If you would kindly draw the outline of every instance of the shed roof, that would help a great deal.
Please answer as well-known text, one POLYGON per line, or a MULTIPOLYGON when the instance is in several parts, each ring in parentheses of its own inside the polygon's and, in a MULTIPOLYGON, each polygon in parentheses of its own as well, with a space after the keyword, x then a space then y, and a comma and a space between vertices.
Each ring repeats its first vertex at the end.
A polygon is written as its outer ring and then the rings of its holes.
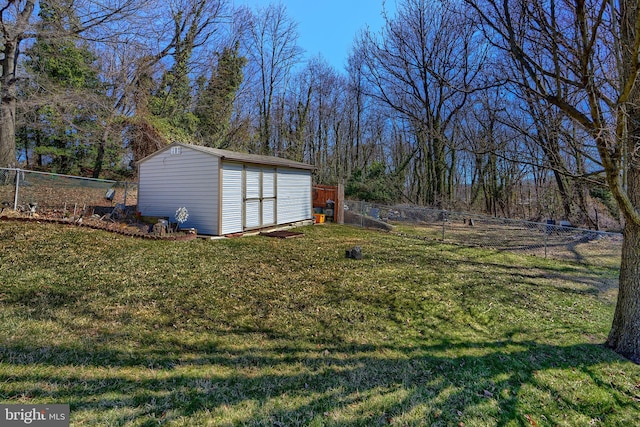
POLYGON ((154 156, 168 150, 172 147, 179 146, 191 149, 215 156, 223 160, 262 165, 278 166, 299 169, 312 170, 316 167, 309 164, 272 156, 261 155, 242 153, 226 150, 196 145, 175 142, 138 161, 139 164, 154 156))

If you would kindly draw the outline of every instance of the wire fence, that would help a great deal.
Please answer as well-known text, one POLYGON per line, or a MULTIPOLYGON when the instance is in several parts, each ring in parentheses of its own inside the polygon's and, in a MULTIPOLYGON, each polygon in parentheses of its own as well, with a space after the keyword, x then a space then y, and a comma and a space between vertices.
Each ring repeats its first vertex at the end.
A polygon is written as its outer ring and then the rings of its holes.
POLYGON ((581 263, 604 266, 619 266, 621 253, 622 237, 620 233, 605 232, 572 227, 569 223, 549 221, 545 223, 541 223, 492 217, 475 214, 455 212, 412 206, 388 206, 356 201, 345 201, 345 223, 366 227, 390 228, 409 237, 438 240, 452 243, 489 248, 502 251, 510 251, 556 259, 577 261, 581 263))
POLYGON ((75 216, 81 212, 92 214, 96 211, 103 213, 115 207, 125 208, 137 205, 137 184, 132 182, 96 179, 27 170, 16 168, 0 168, 0 207, 3 211, 12 210, 33 215, 40 215, 55 218, 62 218, 70 216, 75 216))
MULTIPOLYGON (((593 265, 618 266, 620 261, 622 234, 575 228, 566 223, 540 223, 404 205, 391 206, 346 200, 344 204, 344 222, 363 227, 373 227, 391 229, 408 237, 439 240, 445 242, 509 251, 557 259, 571 260, 593 265)), ((137 205, 138 186, 133 182, 95 179, 12 168, 0 168, 0 209, 55 218, 63 218, 80 215, 104 214, 115 208, 132 209, 137 205)))

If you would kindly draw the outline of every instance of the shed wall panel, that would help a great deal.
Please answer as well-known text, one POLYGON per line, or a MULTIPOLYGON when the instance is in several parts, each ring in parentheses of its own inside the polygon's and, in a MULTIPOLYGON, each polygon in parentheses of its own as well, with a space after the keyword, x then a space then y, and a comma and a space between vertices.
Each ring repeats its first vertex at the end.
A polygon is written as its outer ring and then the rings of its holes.
POLYGON ((277 195, 277 223, 282 224, 310 219, 312 215, 311 198, 311 172, 306 170, 284 169, 278 168, 276 181, 277 195))
POLYGON ((245 167, 245 199, 256 199, 261 197, 261 169, 254 167, 245 167))
POLYGON ((175 211, 181 207, 186 207, 189 214, 188 220, 180 226, 184 227, 195 228, 202 234, 217 234, 218 226, 218 158, 185 147, 178 151, 167 150, 139 164, 139 179, 138 210, 145 216, 169 217, 170 221, 175 222, 175 211))
POLYGON ((221 235, 242 232, 243 230, 243 165, 239 164, 223 162, 222 169, 222 191, 221 200, 222 212, 221 219, 222 223, 221 230, 221 235))
POLYGON ((262 222, 264 226, 272 225, 276 225, 276 170, 271 168, 265 168, 262 172, 262 222))
POLYGON ((245 201, 245 228, 255 228, 261 226, 261 204, 259 199, 250 199, 245 201))
POLYGON ((263 173, 262 178, 263 182, 262 189, 262 198, 275 198, 275 169, 263 169, 263 173))
POLYGON ((275 203, 276 199, 271 198, 269 199, 264 199, 262 206, 262 217, 263 225, 267 226, 270 225, 274 225, 276 220, 275 215, 275 203))

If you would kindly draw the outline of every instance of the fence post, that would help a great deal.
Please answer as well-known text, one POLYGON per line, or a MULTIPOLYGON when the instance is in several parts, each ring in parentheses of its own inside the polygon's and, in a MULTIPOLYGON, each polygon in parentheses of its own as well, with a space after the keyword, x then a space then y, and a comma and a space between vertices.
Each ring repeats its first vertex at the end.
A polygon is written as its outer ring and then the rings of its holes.
POLYGON ((544 258, 547 258, 547 245, 549 232, 548 227, 548 225, 546 229, 545 228, 544 247, 544 258))
POLYGON ((340 224, 344 224, 344 184, 337 184, 337 195, 336 200, 334 206, 334 222, 340 224))
POLYGON ((440 214, 442 218, 442 240, 444 243, 445 237, 445 232, 446 216, 445 211, 441 211, 440 214))
POLYGON ((124 190, 124 198, 123 203, 126 211, 127 203, 127 199, 128 185, 128 181, 125 181, 124 190))
POLYGON ((15 183, 14 207, 14 211, 16 211, 18 206, 19 194, 19 189, 20 173, 20 169, 15 169, 16 174, 15 183))

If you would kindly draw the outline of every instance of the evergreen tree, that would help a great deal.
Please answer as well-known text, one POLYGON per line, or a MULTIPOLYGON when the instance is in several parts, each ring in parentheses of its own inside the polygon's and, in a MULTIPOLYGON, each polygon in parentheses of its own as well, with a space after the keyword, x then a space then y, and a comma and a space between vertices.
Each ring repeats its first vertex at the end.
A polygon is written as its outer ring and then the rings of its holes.
POLYGON ((188 140, 195 131, 197 124, 197 119, 190 110, 192 102, 191 89, 191 81, 188 74, 187 64, 188 56, 183 53, 175 56, 176 61, 173 67, 163 75, 159 87, 149 99, 149 113, 154 117, 158 127, 164 129, 164 133, 171 139, 188 140))
POLYGON ((197 117, 191 112, 192 102, 192 91, 189 70, 198 31, 198 27, 194 26, 190 27, 188 31, 184 32, 184 23, 185 15, 182 11, 173 16, 175 30, 174 37, 175 41, 172 67, 164 73, 157 89, 149 99, 148 108, 151 115, 150 120, 159 131, 171 140, 183 140, 190 143, 197 126, 197 117))
POLYGON ((388 204, 397 201, 402 192, 402 184, 399 180, 398 176, 392 173, 388 173, 384 164, 375 160, 365 172, 358 168, 352 173, 347 182, 345 189, 345 196, 355 199, 388 204))
POLYGON ((101 102, 104 98, 104 91, 95 62, 97 58, 87 46, 80 44, 68 29, 76 24, 73 16, 61 15, 59 10, 71 10, 71 8, 54 9, 48 2, 41 2, 39 14, 41 20, 36 41, 26 53, 27 57, 25 64, 30 77, 28 84, 22 87, 21 94, 29 99, 29 109, 35 112, 27 117, 31 119, 17 129, 18 145, 25 147, 25 158, 35 154, 39 166, 47 166, 60 173, 78 173, 80 169, 88 163, 93 156, 93 141, 98 140, 101 102))
POLYGON ((228 132, 233 112, 235 96, 243 80, 243 68, 247 62, 246 58, 238 55, 239 42, 232 47, 225 47, 219 57, 218 61, 206 86, 201 88, 198 98, 195 113, 199 120, 198 131, 205 146, 224 148, 228 146, 228 132))

